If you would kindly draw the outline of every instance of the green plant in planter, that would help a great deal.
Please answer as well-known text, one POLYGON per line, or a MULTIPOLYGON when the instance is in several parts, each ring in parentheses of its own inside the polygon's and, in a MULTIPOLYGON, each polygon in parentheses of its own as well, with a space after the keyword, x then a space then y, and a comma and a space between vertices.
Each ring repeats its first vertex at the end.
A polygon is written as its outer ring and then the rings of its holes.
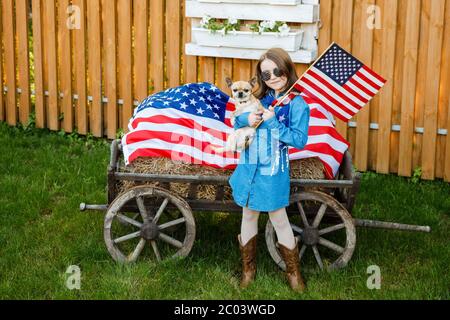
POLYGON ((219 22, 214 18, 212 18, 209 16, 204 16, 201 21, 200 24, 201 27, 209 30, 214 33, 222 29, 223 28, 223 24, 219 22))
POLYGON ((200 25, 202 28, 210 30, 212 33, 221 32, 224 34, 226 34, 231 31, 232 32, 239 31, 241 26, 241 25, 240 21, 234 18, 230 18, 223 22, 218 21, 214 18, 209 17, 211 16, 204 16, 201 21, 200 25))
POLYGON ((234 18, 230 18, 224 23, 223 28, 224 34, 226 34, 231 31, 233 32, 238 31, 240 30, 241 26, 241 22, 238 20, 234 18))
POLYGON ((263 32, 276 32, 281 34, 282 35, 286 35, 289 33, 290 29, 288 25, 284 22, 280 21, 275 21, 271 20, 273 21, 263 21, 248 25, 249 29, 253 32, 261 34, 263 32))

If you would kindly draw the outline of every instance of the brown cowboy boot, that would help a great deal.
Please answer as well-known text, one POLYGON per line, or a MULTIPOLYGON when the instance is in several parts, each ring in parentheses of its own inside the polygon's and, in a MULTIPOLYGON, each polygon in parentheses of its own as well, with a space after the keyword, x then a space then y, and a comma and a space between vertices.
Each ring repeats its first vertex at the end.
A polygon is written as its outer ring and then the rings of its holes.
POLYGON ((257 238, 256 234, 252 239, 250 239, 244 247, 242 244, 241 237, 242 236, 238 235, 238 240, 241 254, 242 264, 242 273, 240 285, 241 288, 245 288, 254 280, 256 272, 256 256, 257 238))
POLYGON ((302 292, 305 290, 305 286, 299 267, 299 258, 298 243, 298 239, 296 239, 296 244, 295 248, 291 250, 279 243, 276 244, 286 265, 286 275, 290 286, 294 291, 298 292, 302 292))

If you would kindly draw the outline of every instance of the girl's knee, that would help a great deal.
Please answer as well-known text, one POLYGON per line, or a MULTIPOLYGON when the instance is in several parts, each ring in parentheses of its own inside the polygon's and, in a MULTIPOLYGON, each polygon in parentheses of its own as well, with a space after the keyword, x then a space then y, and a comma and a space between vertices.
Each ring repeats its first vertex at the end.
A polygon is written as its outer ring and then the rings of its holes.
POLYGON ((282 215, 287 215, 286 209, 284 207, 279 209, 278 209, 274 211, 269 212, 269 216, 272 217, 272 216, 274 217, 282 215))
POLYGON ((252 210, 246 207, 245 208, 244 206, 243 211, 244 216, 245 214, 252 215, 258 215, 261 213, 258 211, 252 210))
POLYGON ((280 227, 287 225, 290 225, 288 217, 284 208, 280 209, 275 211, 269 212, 269 218, 273 226, 275 227, 279 226, 280 227))

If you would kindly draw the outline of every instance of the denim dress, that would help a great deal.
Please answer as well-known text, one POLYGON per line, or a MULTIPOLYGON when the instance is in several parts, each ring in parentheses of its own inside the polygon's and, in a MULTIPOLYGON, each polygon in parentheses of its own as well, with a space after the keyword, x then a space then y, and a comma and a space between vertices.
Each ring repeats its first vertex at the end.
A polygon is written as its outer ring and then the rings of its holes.
MULTIPOLYGON (((295 96, 287 105, 275 108, 275 117, 263 122, 257 130, 252 144, 245 150, 241 152, 238 165, 229 180, 234 200, 239 206, 248 208, 255 211, 270 212, 289 206, 290 190, 290 177, 288 147, 291 146, 300 150, 307 144, 310 113, 310 109, 301 96, 295 96)), ((248 119, 249 113, 244 113, 235 119, 235 129, 249 126, 248 119)), ((260 102, 267 110, 275 99, 275 91, 271 90, 260 102)))

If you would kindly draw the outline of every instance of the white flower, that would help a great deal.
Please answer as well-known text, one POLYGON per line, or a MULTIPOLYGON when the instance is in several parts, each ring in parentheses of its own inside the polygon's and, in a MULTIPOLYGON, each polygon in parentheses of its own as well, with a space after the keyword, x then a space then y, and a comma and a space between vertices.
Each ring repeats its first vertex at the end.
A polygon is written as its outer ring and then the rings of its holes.
POLYGON ((271 30, 272 29, 275 27, 276 23, 276 21, 272 21, 274 20, 268 22, 268 26, 271 30))
POLYGON ((287 36, 289 34, 290 28, 286 23, 282 25, 279 29, 280 35, 283 36, 287 36))
POLYGON ((201 19, 200 26, 203 28, 207 28, 207 26, 211 17, 207 15, 208 16, 203 16, 202 21, 201 19))
POLYGON ((262 21, 260 24, 260 30, 261 28, 265 29, 263 28, 268 28, 269 26, 269 21, 262 21))
POLYGON ((229 18, 228 21, 229 24, 233 25, 238 23, 238 20, 235 18, 229 18))

